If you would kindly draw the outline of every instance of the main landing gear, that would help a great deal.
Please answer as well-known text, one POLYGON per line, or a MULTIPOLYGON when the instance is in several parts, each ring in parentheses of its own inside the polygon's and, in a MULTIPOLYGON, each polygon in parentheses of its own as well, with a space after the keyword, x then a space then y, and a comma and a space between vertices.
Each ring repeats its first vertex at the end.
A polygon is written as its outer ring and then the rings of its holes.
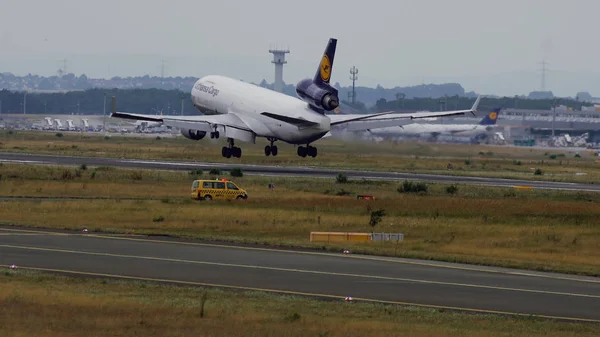
POLYGON ((269 155, 277 156, 278 152, 278 150, 277 146, 273 145, 275 141, 275 139, 271 138, 267 140, 269 140, 271 144, 266 146, 265 147, 264 151, 266 156, 271 156, 269 155))
MULTIPOLYGON (((233 138, 229 138, 227 139, 228 143, 228 146, 223 147, 222 150, 222 156, 226 158, 231 158, 232 156, 236 158, 240 158, 242 154, 242 152, 241 148, 234 146, 234 140, 233 138)), ((218 137, 218 131, 217 133, 217 139, 218 137)), ((211 135, 212 137, 212 132, 211 135)))
POLYGON ((307 155, 314 158, 315 157, 317 156, 317 148, 309 145, 305 146, 307 147, 301 146, 299 146, 297 150, 297 152, 298 156, 302 157, 306 157, 307 155))

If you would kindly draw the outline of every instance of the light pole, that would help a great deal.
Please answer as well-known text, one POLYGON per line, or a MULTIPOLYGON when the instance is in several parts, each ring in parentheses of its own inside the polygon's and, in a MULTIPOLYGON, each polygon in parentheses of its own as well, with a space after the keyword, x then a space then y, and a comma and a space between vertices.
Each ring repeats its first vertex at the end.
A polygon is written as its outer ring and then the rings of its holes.
POLYGON ((103 112, 103 132, 105 132, 106 118, 106 91, 104 94, 103 112))
POLYGON ((182 94, 181 99, 181 116, 183 116, 184 104, 184 97, 182 94))
POLYGON ((555 98, 552 103, 553 110, 552 127, 552 137, 556 136, 555 135, 555 127, 556 109, 556 98, 555 98))

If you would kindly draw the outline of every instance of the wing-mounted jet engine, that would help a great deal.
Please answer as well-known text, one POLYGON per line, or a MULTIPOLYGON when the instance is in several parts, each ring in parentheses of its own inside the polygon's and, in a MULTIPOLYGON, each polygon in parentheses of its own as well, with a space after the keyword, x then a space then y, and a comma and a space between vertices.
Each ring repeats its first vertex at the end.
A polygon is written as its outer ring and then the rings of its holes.
POLYGON ((196 140, 200 140, 204 138, 206 134, 206 131, 202 131, 189 129, 181 129, 181 134, 185 137, 189 139, 196 140))

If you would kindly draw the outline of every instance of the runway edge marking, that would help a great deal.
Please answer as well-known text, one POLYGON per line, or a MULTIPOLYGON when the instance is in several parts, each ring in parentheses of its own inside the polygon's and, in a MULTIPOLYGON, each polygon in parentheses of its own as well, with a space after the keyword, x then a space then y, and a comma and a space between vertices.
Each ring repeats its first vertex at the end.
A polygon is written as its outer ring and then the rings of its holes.
MULTIPOLYGON (((216 284, 187 281, 181 281, 165 279, 140 277, 111 274, 86 272, 58 269, 31 267, 19 267, 20 269, 47 272, 73 274, 77 275, 101 277, 134 280, 152 282, 158 282, 197 286, 223 288, 251 291, 257 291, 280 294, 337 299, 344 299, 345 296, 323 294, 291 291, 263 288, 237 286, 222 284, 216 284)), ((515 316, 532 318, 540 318, 578 322, 600 323, 600 320, 594 319, 545 315, 530 314, 479 309, 448 306, 421 304, 408 302, 380 300, 374 299, 352 297, 355 300, 374 303, 399 305, 435 309, 452 310, 486 314, 515 316)), ((0 265, 0 267, 10 267, 6 265, 0 265)))

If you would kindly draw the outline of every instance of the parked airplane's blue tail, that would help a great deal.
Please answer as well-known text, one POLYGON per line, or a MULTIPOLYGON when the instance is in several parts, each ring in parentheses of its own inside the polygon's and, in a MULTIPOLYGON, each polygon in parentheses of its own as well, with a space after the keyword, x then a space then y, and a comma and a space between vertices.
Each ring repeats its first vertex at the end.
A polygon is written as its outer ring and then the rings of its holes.
POLYGON ((494 109, 480 121, 479 125, 495 125, 497 121, 498 115, 501 109, 502 108, 496 108, 494 109))

